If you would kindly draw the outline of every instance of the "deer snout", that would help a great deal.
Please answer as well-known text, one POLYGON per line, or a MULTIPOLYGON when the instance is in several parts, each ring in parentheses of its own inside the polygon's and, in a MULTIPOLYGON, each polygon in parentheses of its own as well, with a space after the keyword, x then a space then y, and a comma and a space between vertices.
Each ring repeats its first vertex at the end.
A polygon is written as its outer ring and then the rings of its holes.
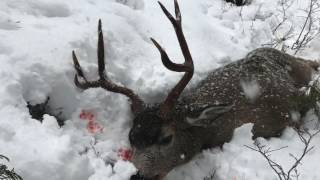
POLYGON ((131 161, 139 171, 139 177, 143 177, 143 179, 147 179, 152 178, 158 175, 159 174, 158 169, 159 168, 155 168, 155 164, 154 155, 153 157, 152 153, 148 153, 144 152, 145 153, 139 153, 139 151, 135 150, 133 153, 133 155, 131 161))
POLYGON ((131 161, 135 166, 138 170, 137 174, 131 177, 131 180, 160 180, 172 169, 172 165, 169 164, 171 163, 167 163, 162 159, 164 158, 158 150, 160 149, 155 147, 154 147, 150 147, 145 149, 141 149, 133 148, 133 155, 131 161))

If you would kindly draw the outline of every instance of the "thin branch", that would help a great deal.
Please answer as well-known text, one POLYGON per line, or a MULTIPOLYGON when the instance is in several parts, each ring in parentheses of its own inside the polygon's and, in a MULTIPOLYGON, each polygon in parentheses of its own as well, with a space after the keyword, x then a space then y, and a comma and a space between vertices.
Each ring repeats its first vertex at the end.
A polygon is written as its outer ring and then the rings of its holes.
POLYGON ((251 150, 255 151, 262 155, 267 162, 269 166, 275 173, 278 176, 279 180, 293 180, 293 178, 297 180, 299 179, 300 174, 298 171, 297 167, 302 164, 301 162, 306 155, 312 150, 314 149, 314 146, 311 146, 311 142, 314 137, 320 133, 320 130, 319 130, 312 134, 306 130, 303 130, 295 129, 301 142, 302 142, 304 147, 300 156, 296 156, 290 153, 289 156, 293 158, 294 162, 290 168, 286 171, 284 169, 282 165, 278 163, 271 159, 271 156, 273 152, 279 151, 288 147, 288 146, 281 147, 277 149, 271 149, 271 148, 267 146, 262 144, 256 140, 254 143, 255 147, 251 147, 246 145, 244 146, 251 150))

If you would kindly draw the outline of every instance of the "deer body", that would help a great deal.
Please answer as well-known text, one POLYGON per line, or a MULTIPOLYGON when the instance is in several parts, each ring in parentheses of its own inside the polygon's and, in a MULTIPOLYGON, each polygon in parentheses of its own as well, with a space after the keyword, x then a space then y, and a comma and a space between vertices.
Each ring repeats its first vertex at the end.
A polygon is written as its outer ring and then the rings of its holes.
POLYGON ((300 59, 271 48, 260 48, 251 52, 244 58, 220 68, 212 72, 196 87, 194 91, 188 93, 181 99, 184 104, 204 105, 205 104, 232 104, 232 108, 228 112, 223 114, 217 118, 210 124, 214 138, 211 139, 211 144, 215 145, 228 141, 232 136, 234 129, 246 123, 253 123, 253 138, 258 137, 265 137, 278 136, 285 127, 291 124, 290 119, 290 112, 294 111, 291 98, 302 95, 300 89, 308 84, 311 79, 312 72, 315 71, 317 66, 312 67, 308 61, 300 59), (296 77, 299 70, 298 67, 303 69, 302 76, 296 77))
MULTIPOLYGON (((253 138, 260 137, 272 137, 279 136, 284 128, 290 125, 297 125, 291 119, 290 111, 300 111, 297 109, 293 109, 292 100, 291 98, 303 95, 300 90, 303 86, 307 86, 312 74, 318 66, 316 63, 291 56, 280 51, 270 48, 260 48, 251 52, 244 58, 213 71, 193 89, 181 95, 182 96, 179 100, 171 117, 174 117, 173 125, 164 125, 166 129, 171 126, 175 128, 174 132, 180 134, 175 134, 176 138, 171 146, 176 148, 162 150, 158 147, 150 147, 148 151, 148 142, 141 150, 137 149, 133 161, 140 171, 140 173, 148 177, 155 177, 154 172, 167 172, 178 165, 186 162, 203 149, 222 145, 222 144, 231 140, 235 128, 247 123, 253 123, 253 138), (247 96, 245 91, 250 91, 250 88, 258 89, 254 97, 247 96), (205 110, 209 114, 207 118, 202 116, 206 114, 205 110), (160 159, 149 159, 149 157, 157 157, 160 159), (158 152, 153 150, 158 148, 158 152), (165 156, 169 159, 164 160, 165 156), (172 166, 169 162, 173 162, 172 166)), ((152 136, 152 126, 162 126, 152 124, 149 128, 146 122, 138 122, 138 124, 134 125, 131 132, 136 131, 138 125, 144 124, 146 131, 140 131, 145 135, 138 138, 139 143, 142 143, 141 139, 150 140, 152 136)), ((130 136, 139 137, 136 133, 130 136)), ((158 111, 155 107, 153 111, 158 111)), ((157 142, 154 140, 151 144, 157 142)))
POLYGON ((113 83, 105 73, 104 50, 103 36, 100 20, 98 28, 98 63, 99 79, 95 81, 90 81, 85 77, 74 51, 72 55, 76 72, 74 81, 76 86, 82 89, 101 87, 109 91, 126 95, 131 101, 131 109, 133 113, 133 124, 129 134, 129 140, 133 150, 133 156, 132 161, 139 171, 139 175, 131 177, 138 180, 142 177, 149 179, 160 179, 177 166, 187 162, 204 148, 215 147, 229 141, 232 137, 234 129, 246 123, 253 123, 253 138, 279 136, 285 127, 296 124, 291 121, 290 113, 300 109, 293 109, 292 98, 301 96, 300 88, 308 84, 311 79, 312 73, 317 70, 319 64, 315 62, 297 58, 271 48, 260 48, 251 52, 244 58, 211 72, 208 76, 189 92, 182 93, 194 74, 192 57, 182 31, 181 15, 177 0, 175 0, 175 18, 171 15, 163 5, 159 3, 163 11, 174 27, 185 61, 181 64, 177 64, 171 61, 165 51, 154 39, 150 39, 159 51, 164 66, 170 70, 178 72, 184 72, 184 76, 170 92, 164 102, 152 105, 146 105, 141 98, 130 89, 113 83))

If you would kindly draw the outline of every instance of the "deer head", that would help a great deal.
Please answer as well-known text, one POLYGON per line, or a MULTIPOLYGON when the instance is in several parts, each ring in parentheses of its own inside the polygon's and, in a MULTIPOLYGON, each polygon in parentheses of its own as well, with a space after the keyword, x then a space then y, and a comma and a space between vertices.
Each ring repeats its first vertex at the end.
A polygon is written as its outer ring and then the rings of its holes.
POLYGON ((203 135, 198 134, 204 126, 197 124, 189 123, 186 119, 186 114, 190 113, 191 116, 205 116, 212 119, 229 110, 231 106, 206 106, 191 112, 184 108, 177 108, 177 102, 180 95, 191 79, 194 72, 193 60, 182 30, 182 21, 179 6, 177 0, 175 0, 175 17, 173 17, 163 5, 159 2, 161 8, 173 26, 185 60, 183 64, 178 64, 171 61, 166 52, 155 39, 150 38, 153 43, 160 52, 163 65, 168 69, 172 71, 185 73, 181 79, 169 93, 163 103, 152 105, 146 105, 139 96, 130 89, 116 84, 111 81, 105 73, 104 50, 104 46, 101 20, 99 20, 98 27, 98 51, 97 49, 99 79, 94 81, 89 81, 85 76, 74 51, 72 53, 73 60, 76 73, 74 80, 75 85, 81 89, 95 88, 99 87, 111 92, 120 93, 128 97, 131 101, 131 109, 134 115, 132 127, 129 134, 129 140, 133 149, 133 156, 132 161, 139 170, 139 174, 145 177, 156 179, 164 176, 172 169, 178 165, 186 162, 192 158, 204 145, 201 139, 203 135))

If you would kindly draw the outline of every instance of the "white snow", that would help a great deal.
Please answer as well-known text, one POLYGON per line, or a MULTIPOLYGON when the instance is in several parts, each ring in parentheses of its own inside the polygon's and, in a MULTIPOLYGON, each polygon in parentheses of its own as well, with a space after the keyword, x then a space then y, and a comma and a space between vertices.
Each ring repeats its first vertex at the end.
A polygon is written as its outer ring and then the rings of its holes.
POLYGON ((251 101, 253 101, 258 98, 261 92, 260 87, 260 86, 257 81, 253 80, 251 81, 241 81, 240 84, 244 93, 245 97, 251 101))
MULTIPOLYGON (((99 89, 92 89, 82 92, 75 88, 73 82, 74 73, 70 51, 75 50, 88 78, 93 79, 97 78, 96 51, 98 18, 102 20, 106 51, 107 74, 115 81, 133 89, 148 102, 157 102, 162 100, 166 93, 182 75, 163 68, 158 52, 148 37, 154 37, 167 51, 173 61, 182 62, 183 58, 171 24, 163 14, 156 1, 140 0, 0 0, 0 153, 10 158, 10 166, 26 180, 125 180, 137 171, 132 164, 121 159, 118 154, 118 149, 129 149, 128 134, 131 123, 131 116, 126 97, 99 89), (60 128, 53 116, 45 115, 42 123, 31 118, 26 103, 37 104, 45 101, 50 96, 49 104, 52 110, 67 120, 65 125, 60 128), (83 110, 94 114, 94 122, 103 127, 103 131, 95 134, 88 132, 89 118, 79 118, 83 110)), ((276 38, 271 32, 279 22, 282 13, 278 11, 280 0, 267 1, 263 0, 253 0, 250 6, 240 7, 232 6, 221 0, 180 0, 184 32, 194 59, 195 73, 191 86, 200 81, 209 71, 240 58, 250 51, 276 38)), ((221 180, 268 180, 276 178, 264 159, 257 153, 243 146, 253 144, 250 133, 251 125, 246 125, 236 130, 232 141, 219 148, 204 151, 187 164, 173 170, 165 179, 197 180, 209 175, 216 170, 215 178, 221 180)), ((292 163, 289 153, 297 154, 301 153, 301 144, 298 137, 292 129, 288 128, 280 138, 262 139, 258 140, 276 149, 288 145, 286 149, 274 153, 272 157, 286 168, 292 163)), ((312 142, 316 147, 305 158, 299 167, 300 179, 311 180, 320 180, 318 165, 320 158, 320 137, 316 136, 312 142)), ((289 20, 296 27, 300 27, 303 22, 303 11, 308 5, 305 0, 297 0, 288 11, 289 20)), ((320 39, 316 38, 299 56, 311 59, 320 59, 320 39)), ((173 13, 173 0, 161 1, 173 13)), ((276 36, 281 37, 281 33, 285 33, 284 28, 276 36)), ((297 28, 294 35, 298 33, 297 28)))

